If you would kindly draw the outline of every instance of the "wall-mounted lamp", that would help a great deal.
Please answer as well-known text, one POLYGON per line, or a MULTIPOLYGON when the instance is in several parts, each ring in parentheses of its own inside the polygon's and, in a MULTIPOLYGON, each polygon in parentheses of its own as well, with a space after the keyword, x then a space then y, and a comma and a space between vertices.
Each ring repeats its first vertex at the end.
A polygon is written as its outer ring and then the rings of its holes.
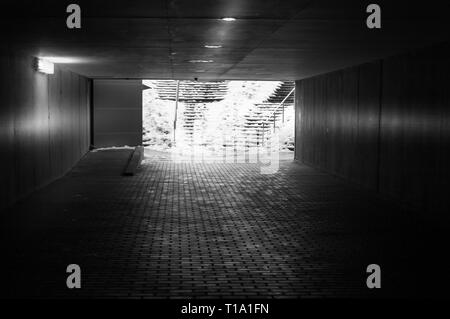
POLYGON ((54 74, 54 64, 51 62, 44 60, 45 59, 36 58, 36 63, 35 61, 37 71, 46 74, 54 74))

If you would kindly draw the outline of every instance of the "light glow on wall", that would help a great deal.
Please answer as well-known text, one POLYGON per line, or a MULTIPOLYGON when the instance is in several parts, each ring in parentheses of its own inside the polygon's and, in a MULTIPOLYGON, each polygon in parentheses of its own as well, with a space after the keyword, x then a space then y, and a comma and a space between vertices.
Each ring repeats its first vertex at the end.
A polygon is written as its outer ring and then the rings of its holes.
POLYGON ((83 62, 79 59, 71 57, 65 57, 47 56, 41 56, 40 59, 56 64, 66 64, 79 63, 83 62))

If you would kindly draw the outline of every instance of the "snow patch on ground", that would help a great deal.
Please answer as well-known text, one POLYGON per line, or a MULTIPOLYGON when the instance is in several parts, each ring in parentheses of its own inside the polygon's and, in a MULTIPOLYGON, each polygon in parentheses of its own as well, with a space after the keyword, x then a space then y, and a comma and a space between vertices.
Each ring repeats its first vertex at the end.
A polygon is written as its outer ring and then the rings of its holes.
POLYGON ((118 147, 115 146, 111 147, 97 148, 91 151, 94 152, 104 151, 117 150, 134 149, 135 149, 135 147, 126 145, 118 147))

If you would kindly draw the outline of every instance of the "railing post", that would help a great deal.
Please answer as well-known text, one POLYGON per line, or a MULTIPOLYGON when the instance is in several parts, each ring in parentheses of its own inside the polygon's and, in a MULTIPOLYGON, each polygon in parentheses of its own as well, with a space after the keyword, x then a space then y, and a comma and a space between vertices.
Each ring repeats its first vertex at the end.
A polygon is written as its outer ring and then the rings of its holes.
POLYGON ((262 133, 261 146, 263 142, 264 142, 265 132, 265 122, 263 122, 262 131, 262 133))
POLYGON ((174 121, 173 125, 174 129, 173 139, 174 143, 174 147, 176 144, 176 138, 177 120, 178 111, 179 93, 180 82, 181 81, 177 80, 176 89, 176 95, 175 110, 174 121))

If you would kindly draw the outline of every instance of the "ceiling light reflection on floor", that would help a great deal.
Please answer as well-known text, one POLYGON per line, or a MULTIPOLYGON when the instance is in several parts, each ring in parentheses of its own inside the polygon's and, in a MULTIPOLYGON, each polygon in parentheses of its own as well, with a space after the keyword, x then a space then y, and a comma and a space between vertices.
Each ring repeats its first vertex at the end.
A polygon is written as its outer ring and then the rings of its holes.
POLYGON ((211 63, 215 61, 212 60, 189 60, 190 63, 211 63))

